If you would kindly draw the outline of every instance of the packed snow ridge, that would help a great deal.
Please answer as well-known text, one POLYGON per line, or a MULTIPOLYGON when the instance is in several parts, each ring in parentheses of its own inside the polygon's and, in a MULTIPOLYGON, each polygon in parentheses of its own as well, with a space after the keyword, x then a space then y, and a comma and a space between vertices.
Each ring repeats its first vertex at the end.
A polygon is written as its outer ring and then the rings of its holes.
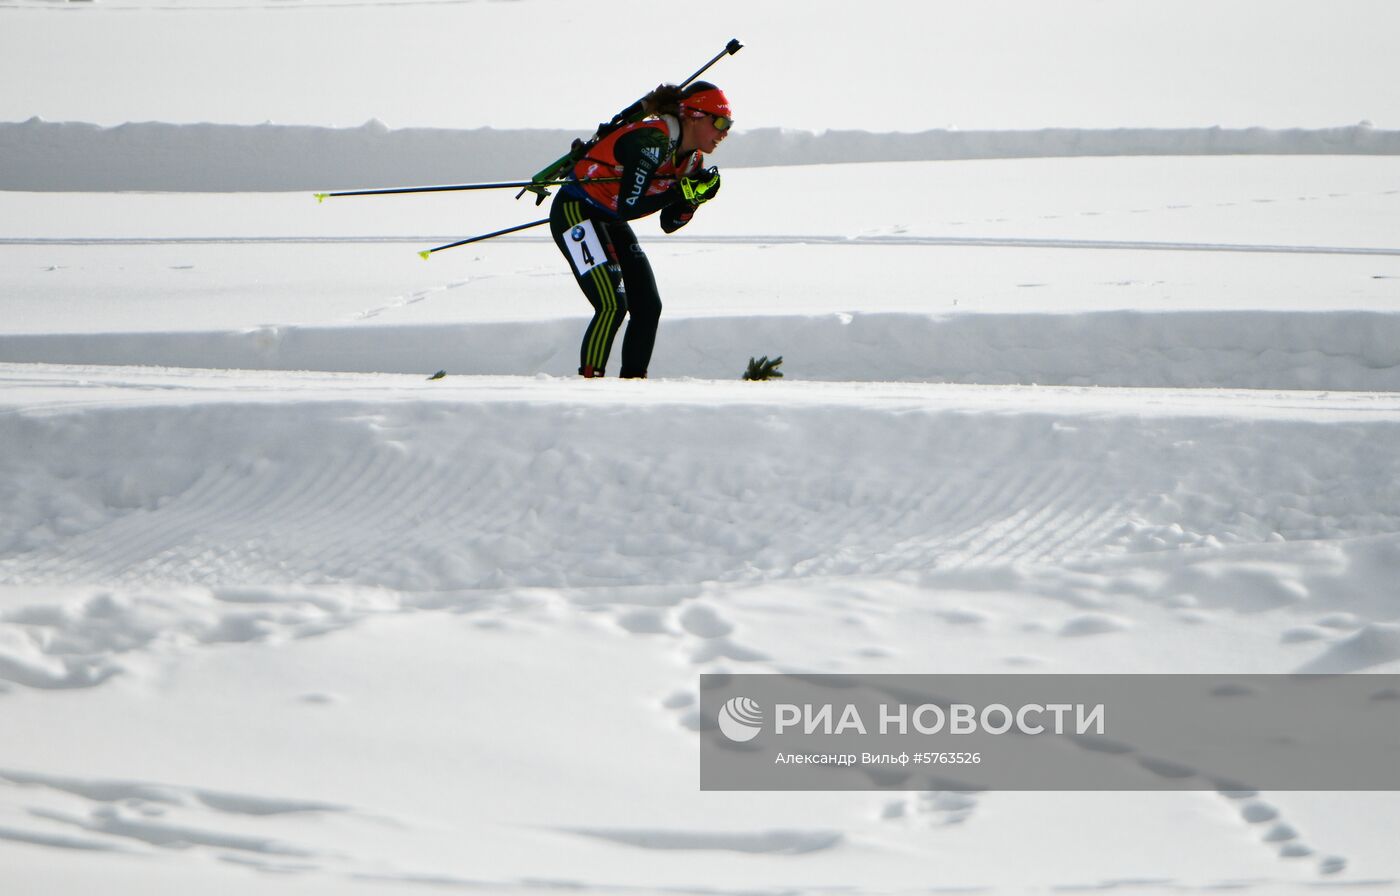
MULTIPOLYGON (((1396 315, 1370 312, 1298 312, 1232 311, 1158 314, 1125 311, 1072 314, 940 315, 897 313, 750 316, 682 318, 666 323, 665 356, 656 363, 658 374, 732 380, 741 369, 745 349, 721 353, 714 346, 746 346, 755 355, 766 345, 784 346, 789 374, 807 380, 937 382, 1139 387, 1204 387, 1400 391, 1400 320, 1396 315)), ((574 319, 550 321, 400 325, 366 328, 347 325, 260 327, 239 331, 0 335, 0 361, 427 374, 440 367, 461 375, 569 375, 577 365, 574 319)))
MULTIPOLYGON (((111 127, 69 122, 48 122, 36 117, 20 123, 0 123, 0 189, 50 191, 144 190, 202 192, 332 189, 528 177, 520 159, 552 159, 588 130, 392 129, 374 119, 355 129, 312 126, 134 123, 111 127)), ((1051 129, 1016 131, 931 130, 918 133, 876 133, 854 130, 800 131, 769 127, 738 131, 723 149, 726 167, 864 162, 1107 156, 1400 154, 1400 131, 1376 129, 1364 123, 1327 129, 1203 128, 1179 129, 1051 129)))

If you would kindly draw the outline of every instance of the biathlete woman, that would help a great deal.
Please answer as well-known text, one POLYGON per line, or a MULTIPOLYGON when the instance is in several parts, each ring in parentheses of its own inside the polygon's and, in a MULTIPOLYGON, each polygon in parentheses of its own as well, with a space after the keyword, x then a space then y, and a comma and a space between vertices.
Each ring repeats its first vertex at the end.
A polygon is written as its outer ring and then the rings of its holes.
POLYGON ((646 378, 661 311, 661 303, 652 269, 628 222, 659 212, 662 229, 670 234, 686 224, 700 205, 717 195, 721 178, 716 168, 704 168, 704 154, 713 152, 726 137, 732 123, 730 106, 724 94, 712 84, 698 80, 684 89, 663 84, 643 99, 647 119, 619 127, 594 144, 569 173, 570 182, 558 191, 551 207, 550 226, 556 243, 569 262, 594 313, 582 341, 579 373, 585 377, 602 377, 624 315, 631 315, 622 346, 620 377, 646 378))

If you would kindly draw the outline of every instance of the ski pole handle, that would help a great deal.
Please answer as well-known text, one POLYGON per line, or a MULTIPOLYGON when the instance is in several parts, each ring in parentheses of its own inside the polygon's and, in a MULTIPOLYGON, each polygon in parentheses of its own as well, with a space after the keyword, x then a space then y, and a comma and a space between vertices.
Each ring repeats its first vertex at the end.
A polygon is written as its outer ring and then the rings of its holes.
POLYGON ((738 39, 731 39, 723 50, 678 86, 683 88, 689 85, 726 55, 733 55, 743 48, 743 46, 738 39))

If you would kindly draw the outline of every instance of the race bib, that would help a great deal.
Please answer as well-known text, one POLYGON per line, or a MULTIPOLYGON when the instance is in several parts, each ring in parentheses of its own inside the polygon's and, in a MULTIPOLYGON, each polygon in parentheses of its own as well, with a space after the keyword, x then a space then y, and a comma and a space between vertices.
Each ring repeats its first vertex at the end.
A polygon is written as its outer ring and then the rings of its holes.
POLYGON ((581 277, 608 260, 606 253, 591 220, 586 220, 570 229, 566 236, 565 242, 569 249, 570 256, 577 275, 581 277))

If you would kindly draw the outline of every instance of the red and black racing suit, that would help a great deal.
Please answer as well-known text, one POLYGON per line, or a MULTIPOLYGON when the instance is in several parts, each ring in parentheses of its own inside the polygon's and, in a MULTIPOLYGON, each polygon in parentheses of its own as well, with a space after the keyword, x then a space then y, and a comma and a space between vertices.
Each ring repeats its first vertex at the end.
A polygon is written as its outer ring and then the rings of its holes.
POLYGON ((624 314, 631 316, 622 346, 621 377, 646 377, 662 306, 652 269, 628 222, 661 211, 661 229, 670 234, 689 221, 695 208, 682 197, 678 178, 698 171, 704 163, 699 151, 676 159, 680 128, 675 118, 651 119, 621 127, 595 144, 570 172, 570 183, 559 190, 551 207, 550 226, 557 245, 569 261, 580 287, 595 311, 581 345, 580 375, 602 376, 624 314), (598 183, 596 178, 617 179, 598 183))

